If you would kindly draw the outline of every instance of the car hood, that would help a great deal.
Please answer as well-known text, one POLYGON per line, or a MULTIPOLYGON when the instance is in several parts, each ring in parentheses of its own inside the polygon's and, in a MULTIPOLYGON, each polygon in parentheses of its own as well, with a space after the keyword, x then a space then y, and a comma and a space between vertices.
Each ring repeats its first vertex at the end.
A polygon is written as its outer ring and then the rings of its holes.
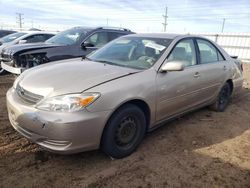
POLYGON ((8 46, 13 44, 10 43, 3 43, 0 47, 0 55, 4 50, 4 49, 8 47, 8 46))
POLYGON ((31 50, 43 49, 56 47, 63 46, 65 45, 59 44, 46 43, 42 42, 44 43, 37 43, 23 44, 19 44, 8 46, 4 48, 4 53, 7 54, 9 53, 14 54, 18 52, 19 53, 31 50))
POLYGON ((24 89, 30 92, 46 97, 50 97, 64 94, 73 93, 77 93, 85 91, 96 86, 112 80, 116 79, 133 74, 140 71, 140 70, 133 69, 111 65, 90 61, 83 61, 79 58, 75 59, 60 61, 54 63, 46 64, 31 69, 26 71, 20 76, 19 80, 19 85, 24 89))

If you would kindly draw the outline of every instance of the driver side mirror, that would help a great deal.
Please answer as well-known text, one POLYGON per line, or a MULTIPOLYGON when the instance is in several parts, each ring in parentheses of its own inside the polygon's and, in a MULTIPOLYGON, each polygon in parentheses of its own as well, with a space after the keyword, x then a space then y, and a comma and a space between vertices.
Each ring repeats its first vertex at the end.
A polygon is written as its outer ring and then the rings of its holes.
POLYGON ((85 50, 88 48, 94 47, 95 46, 91 43, 87 42, 83 42, 81 45, 81 47, 84 51, 85 50))
POLYGON ((25 44, 27 41, 28 40, 19 40, 18 44, 25 44))
POLYGON ((171 61, 166 63, 161 67, 160 72, 176 71, 180 71, 184 70, 184 64, 183 66, 182 62, 178 61, 171 61))

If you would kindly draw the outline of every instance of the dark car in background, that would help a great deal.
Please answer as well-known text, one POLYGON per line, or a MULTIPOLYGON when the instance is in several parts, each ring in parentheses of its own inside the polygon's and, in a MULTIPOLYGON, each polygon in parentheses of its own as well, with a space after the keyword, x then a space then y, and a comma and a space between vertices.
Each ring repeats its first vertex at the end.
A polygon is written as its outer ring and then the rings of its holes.
POLYGON ((1 38, 10 34, 15 33, 16 33, 16 31, 10 30, 0 30, 0 38, 1 38))
POLYGON ((80 57, 85 56, 97 49, 103 46, 109 42, 121 36, 134 33, 129 30, 122 28, 101 27, 95 28, 79 27, 75 27, 59 33, 45 42, 43 43, 29 44, 25 44, 8 47, 3 49, 0 55, 1 61, 1 67, 5 70, 14 74, 19 74, 25 70, 31 67, 50 62, 65 59, 80 57))

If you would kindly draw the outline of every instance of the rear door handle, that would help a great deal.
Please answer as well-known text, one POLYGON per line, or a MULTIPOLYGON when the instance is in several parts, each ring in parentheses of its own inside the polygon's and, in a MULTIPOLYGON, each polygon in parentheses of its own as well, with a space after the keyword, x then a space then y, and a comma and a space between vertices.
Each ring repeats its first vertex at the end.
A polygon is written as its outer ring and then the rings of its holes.
POLYGON ((223 70, 225 70, 226 72, 227 68, 226 65, 225 67, 224 65, 223 70))
POLYGON ((200 77, 200 73, 198 72, 197 71, 194 75, 194 78, 199 78, 200 77))

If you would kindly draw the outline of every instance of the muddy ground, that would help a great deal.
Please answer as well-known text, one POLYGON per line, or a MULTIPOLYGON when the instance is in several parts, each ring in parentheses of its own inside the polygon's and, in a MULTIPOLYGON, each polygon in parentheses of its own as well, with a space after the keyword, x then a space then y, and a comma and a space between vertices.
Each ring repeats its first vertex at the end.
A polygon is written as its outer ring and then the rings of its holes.
MULTIPOLYGON (((250 79, 248 85, 245 81, 245 87, 240 95, 235 96, 230 105, 224 113, 217 113, 205 108, 176 120, 157 130, 147 135, 143 142, 134 154, 124 159, 114 161, 99 151, 86 152, 80 154, 65 156, 53 154, 43 150, 36 145, 31 143, 14 131, 9 122, 7 116, 5 101, 5 94, 8 88, 12 86, 13 77, 6 75, 0 78, 0 187, 115 187, 113 188, 122 187, 250 187, 250 79)), ((246 74, 246 78, 250 77, 250 66, 245 66, 246 74)))

